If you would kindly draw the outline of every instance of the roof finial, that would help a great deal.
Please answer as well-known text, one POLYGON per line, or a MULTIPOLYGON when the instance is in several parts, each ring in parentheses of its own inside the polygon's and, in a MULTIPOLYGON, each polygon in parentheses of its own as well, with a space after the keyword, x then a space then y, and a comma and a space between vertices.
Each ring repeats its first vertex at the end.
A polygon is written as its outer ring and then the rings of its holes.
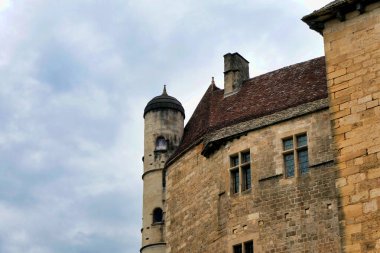
POLYGON ((163 91, 162 95, 168 95, 166 89, 166 85, 164 85, 163 91))
POLYGON ((216 89, 215 80, 214 82, 214 78, 213 76, 211 82, 210 86, 212 91, 214 91, 216 89))

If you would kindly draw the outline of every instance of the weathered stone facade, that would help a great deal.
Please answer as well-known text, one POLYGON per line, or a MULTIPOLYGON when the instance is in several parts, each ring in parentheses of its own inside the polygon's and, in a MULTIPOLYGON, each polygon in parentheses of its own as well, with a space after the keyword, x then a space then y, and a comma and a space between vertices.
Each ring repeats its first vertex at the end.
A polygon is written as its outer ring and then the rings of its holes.
POLYGON ((166 217, 167 242, 169 247, 167 252, 232 252, 232 246, 253 239, 256 252, 339 252, 339 232, 336 193, 335 188, 335 171, 332 166, 332 161, 330 128, 327 111, 323 110, 250 132, 228 142, 207 158, 201 155, 202 144, 194 148, 170 166, 167 176, 166 217), (309 143, 308 142, 310 173, 295 178, 285 179, 282 149, 282 139, 291 135, 307 132, 309 143), (229 160, 231 155, 250 150, 252 171, 252 189, 238 194, 232 194, 230 190, 230 169, 229 160))

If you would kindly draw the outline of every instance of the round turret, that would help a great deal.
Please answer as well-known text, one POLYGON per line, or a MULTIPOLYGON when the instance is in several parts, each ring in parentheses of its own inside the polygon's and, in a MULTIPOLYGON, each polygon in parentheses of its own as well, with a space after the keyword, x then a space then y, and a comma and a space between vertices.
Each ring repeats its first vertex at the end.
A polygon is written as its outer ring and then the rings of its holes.
POLYGON ((143 203, 143 213, 142 244, 141 253, 166 253, 165 229, 165 189, 166 185, 165 174, 165 166, 166 162, 179 146, 184 130, 184 120, 185 114, 184 109, 179 101, 175 98, 168 95, 164 85, 163 93, 149 101, 144 110, 144 172, 142 176, 144 182, 143 203))

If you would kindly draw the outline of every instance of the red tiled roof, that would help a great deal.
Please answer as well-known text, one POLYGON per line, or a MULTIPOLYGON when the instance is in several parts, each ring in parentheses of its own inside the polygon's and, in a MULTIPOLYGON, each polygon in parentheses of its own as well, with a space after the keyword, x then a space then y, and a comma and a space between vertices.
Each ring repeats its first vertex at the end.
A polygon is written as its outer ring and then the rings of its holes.
POLYGON ((224 91, 211 84, 202 98, 185 128, 183 138, 180 145, 169 161, 169 163, 180 156, 191 146, 198 143, 205 134, 234 124, 257 118, 303 104, 327 97, 327 90, 325 66, 325 58, 321 57, 293 65, 249 79, 243 83, 240 90, 235 94, 224 98, 224 91))

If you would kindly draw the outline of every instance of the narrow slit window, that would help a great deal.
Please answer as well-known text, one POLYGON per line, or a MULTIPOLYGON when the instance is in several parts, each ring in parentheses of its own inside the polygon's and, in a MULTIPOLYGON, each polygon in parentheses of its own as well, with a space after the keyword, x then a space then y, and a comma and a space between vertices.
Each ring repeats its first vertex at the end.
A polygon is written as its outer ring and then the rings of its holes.
POLYGON ((238 193, 239 191, 239 170, 237 169, 231 171, 232 188, 232 193, 238 193))
POLYGON ((242 169, 243 181, 243 190, 246 190, 251 189, 251 169, 249 165, 248 166, 244 166, 242 169))

